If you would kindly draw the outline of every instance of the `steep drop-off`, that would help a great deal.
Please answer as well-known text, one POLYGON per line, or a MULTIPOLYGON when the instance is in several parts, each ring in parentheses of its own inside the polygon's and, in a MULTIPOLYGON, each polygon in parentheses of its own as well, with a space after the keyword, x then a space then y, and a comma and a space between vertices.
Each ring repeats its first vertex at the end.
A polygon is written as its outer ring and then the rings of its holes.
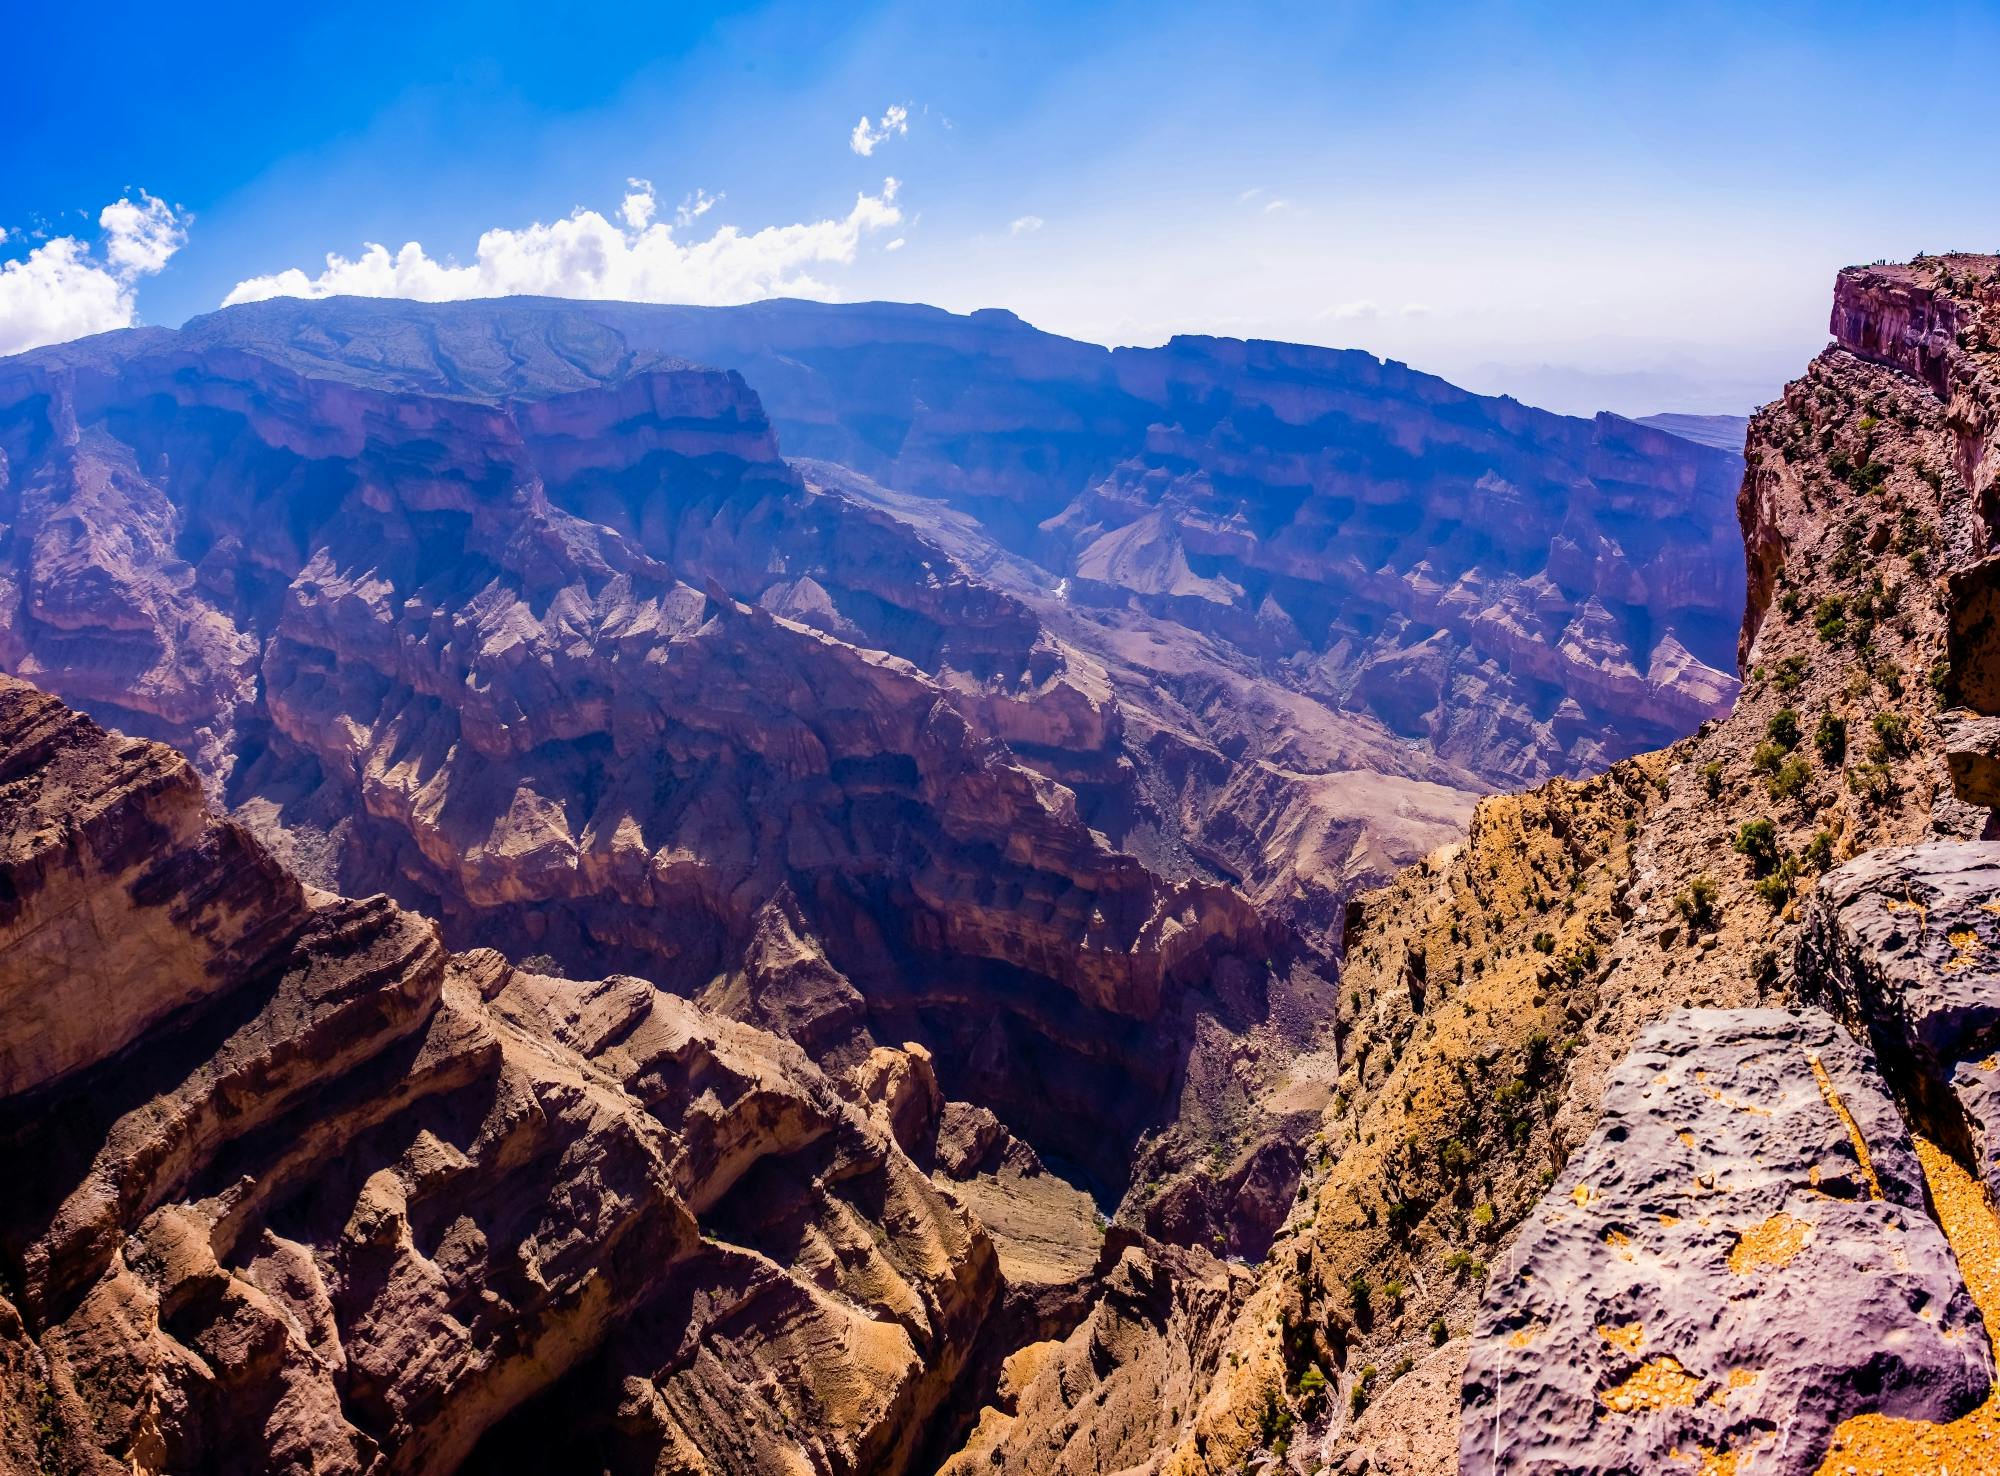
POLYGON ((992 1243, 898 1148, 888 1119, 780 1039, 703 1011, 630 977, 583 984, 517 971, 494 953, 447 954, 433 925, 380 897, 356 903, 300 887, 240 827, 209 815, 194 771, 163 747, 106 732, 32 688, 0 678, 0 875, 6 884, 0 1137, 10 1187, 0 1210, 2 1468, 12 1471, 424 1472, 456 1469, 495 1422, 540 1396, 578 1451, 648 1469, 901 1470, 968 1359, 998 1296, 992 1243))
POLYGON ((1751 424, 1740 510, 1749 568, 1742 697, 1729 717, 1594 780, 1483 803, 1470 836, 1354 906, 1342 989, 1342 1069, 1300 1198, 1249 1293, 1203 1406, 1159 1437, 1163 1470, 1220 1472, 1273 1452, 1292 1467, 1399 1472, 1673 1469, 1750 1472, 1981 1470, 1990 1461, 1992 1356, 1978 1315, 1993 1283, 1995 931, 1993 691, 2000 648, 1990 616, 1999 262, 1952 256, 1841 274, 1830 348, 1751 424))

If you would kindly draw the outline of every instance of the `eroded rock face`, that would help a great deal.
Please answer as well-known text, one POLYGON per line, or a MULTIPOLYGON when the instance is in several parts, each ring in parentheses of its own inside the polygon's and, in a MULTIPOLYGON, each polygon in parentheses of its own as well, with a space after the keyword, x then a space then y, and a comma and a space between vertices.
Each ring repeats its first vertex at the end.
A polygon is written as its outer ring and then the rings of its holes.
POLYGON ((1725 710, 1735 690, 1728 657, 1741 606, 1742 574, 1726 513, 1740 475, 1739 444, 1720 450, 1614 416, 1585 422, 1474 394, 1366 353, 1266 342, 1179 336, 1163 348, 1106 350, 1039 332, 1005 311, 957 316, 921 307, 771 303, 720 309, 510 301, 506 306, 365 302, 252 304, 194 321, 190 339, 241 347, 312 375, 374 374, 404 390, 492 396, 525 375, 569 391, 614 380, 630 366, 676 357, 738 370, 757 388, 790 455, 826 460, 977 519, 1009 549, 1035 559, 1079 604, 1138 608, 1280 664, 1296 691, 1380 719, 1499 784, 1595 769, 1725 710))
POLYGON ((1925 1212, 1923 1177, 1902 1121, 1867 1054, 1824 1012, 1682 1011, 1650 1029, 1608 1083, 1599 1129, 1571 1159, 1493 1275, 1465 1372, 1459 1469, 1468 1474, 1664 1469, 1675 1451, 1789 1474, 1815 1471, 1839 1422, 1864 1410, 1942 1423, 1983 1401, 1994 1371, 1986 1334, 1941 1231, 1925 1212))
POLYGON ((1950 841, 1872 851, 1829 874, 1813 893, 1802 943, 1801 971, 1814 993, 1870 1039, 1906 1096, 1923 1115, 1925 1129, 1972 1163, 1993 1193, 2000 1190, 2000 986, 2000 844, 1950 841))
POLYGON ((99 993, 105 1028, 52 1054, 29 997, 65 986, 32 947, 0 949, 6 1068, 0 1076, 0 1144, 13 1186, 0 1210, 0 1248, 14 1302, 0 1311, 0 1358, 33 1383, 44 1457, 67 1469, 389 1472, 455 1470, 494 1426, 533 1400, 563 1429, 642 1465, 900 1471, 957 1380, 998 1291, 991 1242, 898 1148, 888 1121, 847 1098, 790 1042, 706 1012, 633 977, 583 983, 520 972, 494 953, 447 954, 434 926, 380 897, 358 903, 299 888, 239 829, 207 818, 187 766, 159 747, 108 733, 20 683, 0 680, 0 820, 15 843, 14 902, 32 912, 62 888, 72 913, 121 923, 67 934, 68 970, 99 993), (125 839, 170 839, 137 884, 125 839), (172 996, 161 978, 200 984, 172 996))
POLYGON ((307 374, 198 334, 96 342, 12 362, 0 387, 0 445, 16 535, 0 586, 0 661, 195 753, 214 791, 320 885, 386 893, 440 921, 450 942, 543 959, 575 976, 626 969, 795 1038, 838 1072, 907 1039, 933 1050, 952 1094, 1002 1110, 1011 1127, 1116 1190, 1138 1134, 1174 1116, 1207 1020, 1221 1022, 1217 1051, 1269 1020, 1279 1048, 1308 1034, 1329 969, 1321 946, 1172 841, 1143 859, 1107 836, 1177 827, 1125 746, 1123 720, 1095 669, 1050 637, 1033 612, 885 514, 808 486, 781 460, 758 400, 736 375, 652 358, 579 385, 529 355, 501 394, 413 393, 353 345, 346 370, 307 374))

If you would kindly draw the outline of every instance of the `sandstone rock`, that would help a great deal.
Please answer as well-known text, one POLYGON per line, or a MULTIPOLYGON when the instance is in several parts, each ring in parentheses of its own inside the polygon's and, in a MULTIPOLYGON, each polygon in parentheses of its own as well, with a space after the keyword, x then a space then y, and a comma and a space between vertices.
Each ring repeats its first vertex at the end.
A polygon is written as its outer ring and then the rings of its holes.
POLYGON ((1608 1085, 1600 1124, 1535 1210, 1514 1248, 1495 1268, 1464 1376, 1461 1469, 1467 1473, 1661 1469, 1677 1450, 1788 1473, 1815 1471, 1837 1423, 1865 1409, 1942 1422, 1969 1411, 1985 1397, 1994 1369, 1984 1330, 1941 1233, 1925 1212, 1922 1176, 1907 1135, 1866 1054, 1823 1012, 1684 1011, 1649 1029, 1608 1085))
POLYGON ((2000 719, 1962 717, 1946 726, 1944 737, 1945 756, 1955 795, 1961 802, 1983 808, 2000 807, 2000 719))

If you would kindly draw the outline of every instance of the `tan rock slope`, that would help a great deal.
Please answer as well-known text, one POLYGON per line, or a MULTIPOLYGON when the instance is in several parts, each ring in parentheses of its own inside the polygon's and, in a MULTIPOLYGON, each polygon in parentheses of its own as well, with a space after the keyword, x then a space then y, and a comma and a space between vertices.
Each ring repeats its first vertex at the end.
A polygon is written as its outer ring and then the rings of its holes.
POLYGON ((887 1117, 825 1077, 794 1045, 623 977, 584 984, 521 972, 490 952, 447 954, 433 925, 380 897, 356 903, 300 887, 238 826, 211 816, 190 766, 158 745, 113 735, 24 684, 0 680, 0 855, 9 945, 0 952, 6 1071, 0 1082, 0 1143, 11 1187, 0 1208, 0 1355, 6 1369, 1 1468, 24 1471, 432 1471, 513 1466, 532 1444, 506 1422, 532 1407, 528 1431, 560 1429, 574 1459, 647 1470, 901 1471, 949 1394, 997 1300, 992 1243, 902 1152, 887 1117))

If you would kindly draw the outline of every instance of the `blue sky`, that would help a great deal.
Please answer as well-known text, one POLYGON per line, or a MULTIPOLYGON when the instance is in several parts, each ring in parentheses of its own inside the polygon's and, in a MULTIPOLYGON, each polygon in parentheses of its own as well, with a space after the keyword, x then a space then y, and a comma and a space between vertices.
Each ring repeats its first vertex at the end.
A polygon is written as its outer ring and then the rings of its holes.
MULTIPOLYGON (((542 2, 321 9, 264 5, 32 7, 11 20, 20 67, 1 96, 0 257, 14 262, 14 345, 129 317, 171 325, 287 268, 311 291, 328 255, 422 243, 406 271, 317 284, 454 294, 535 280, 569 290, 725 299, 772 289, 1012 308, 1040 326, 1104 342, 1154 343, 1179 330, 1365 346, 1475 386, 1565 408, 1741 410, 1775 390, 1823 340, 1830 278, 1840 264, 1925 250, 2000 248, 2000 153, 1984 143, 1992 79, 2000 74, 2000 6, 1279 5, 891 4, 559 7, 542 2), (486 231, 507 230, 506 258, 471 272, 486 231), (30 281, 29 258, 65 238, 69 257, 30 281), (106 204, 161 201, 144 220, 101 220, 106 204), (530 236, 584 208, 604 228, 530 236), (42 322, 55 293, 76 288, 80 307, 42 322)), ((0 275, 0 344, 8 343, 9 281, 0 275)))

